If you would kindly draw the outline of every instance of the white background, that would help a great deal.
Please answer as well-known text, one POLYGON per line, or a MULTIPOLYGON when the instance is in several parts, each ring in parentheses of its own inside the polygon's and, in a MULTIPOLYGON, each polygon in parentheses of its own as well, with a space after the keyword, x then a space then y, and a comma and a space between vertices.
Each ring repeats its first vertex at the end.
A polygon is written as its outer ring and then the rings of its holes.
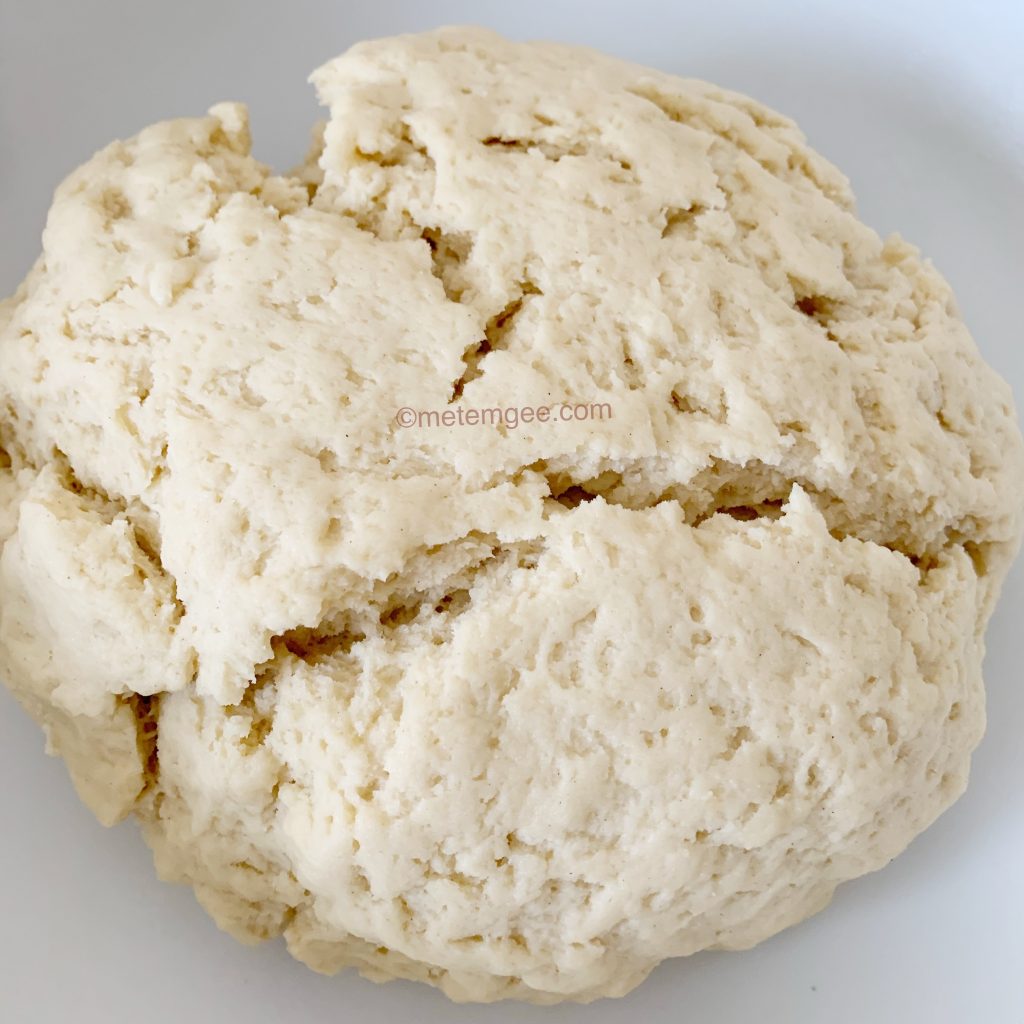
MULTIPOLYGON (((541 2, 487 3, 200 2, 0 0, 0 294, 11 293, 35 257, 50 195, 60 178, 102 145, 164 117, 199 114, 219 99, 239 99, 251 105, 257 155, 282 170, 299 161, 316 111, 306 74, 360 38, 463 22, 483 22, 517 38, 545 37, 587 44, 648 64, 741 89, 798 119, 813 144, 851 176, 865 220, 884 233, 897 229, 931 256, 952 282, 982 352, 1024 398, 1024 73, 1024 7, 1017 3, 773 3, 541 2)), ((404 983, 375 986, 351 974, 323 979, 290 960, 279 943, 248 950, 217 931, 186 889, 156 883, 147 850, 130 823, 105 832, 79 804, 59 763, 43 757, 41 734, 3 691, 0 706, 0 1019, 13 1022, 231 1022, 424 1021, 475 1022, 758 1021, 764 1024, 1020 1024, 1024 1019, 1024 799, 1024 690, 1020 678, 1024 574, 1018 565, 990 629, 987 668, 990 720, 966 796, 888 869, 842 887, 830 910, 745 954, 705 954, 667 964, 626 1000, 542 1010, 523 1006, 456 1007, 434 991, 404 983)))

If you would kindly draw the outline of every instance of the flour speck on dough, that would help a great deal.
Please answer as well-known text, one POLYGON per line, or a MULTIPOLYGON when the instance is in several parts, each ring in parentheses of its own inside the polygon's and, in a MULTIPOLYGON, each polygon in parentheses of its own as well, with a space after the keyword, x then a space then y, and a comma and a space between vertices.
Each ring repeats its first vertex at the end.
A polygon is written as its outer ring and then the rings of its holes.
POLYGON ((810 149, 794 124, 745 97, 585 51, 459 29, 360 44, 312 76, 329 116, 306 163, 281 176, 252 159, 245 107, 221 103, 205 117, 162 122, 99 152, 57 190, 36 267, 0 313, 0 676, 33 715, 100 821, 139 818, 162 878, 188 882, 218 924, 246 942, 280 935, 314 969, 426 980, 457 1000, 584 1000, 626 993, 661 960, 707 948, 745 948, 824 907, 838 883, 883 866, 960 794, 983 726, 982 632, 1022 533, 1024 454, 1008 387, 982 362, 941 275, 898 237, 884 241, 858 221, 845 177, 810 149), (615 415, 599 421, 397 429, 395 410, 539 406, 562 400, 609 404, 615 415))

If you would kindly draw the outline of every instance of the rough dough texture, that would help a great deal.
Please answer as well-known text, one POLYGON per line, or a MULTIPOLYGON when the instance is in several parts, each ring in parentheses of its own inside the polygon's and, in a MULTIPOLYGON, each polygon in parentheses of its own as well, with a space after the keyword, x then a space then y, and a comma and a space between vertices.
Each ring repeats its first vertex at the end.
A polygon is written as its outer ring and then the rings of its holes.
POLYGON ((456 999, 584 1000, 627 992, 665 957, 750 945, 822 908, 839 882, 883 866, 960 794, 983 726, 982 631, 1021 534, 1023 453, 1009 390, 980 359, 943 279, 902 240, 881 240, 857 220, 846 179, 809 148, 793 123, 741 96, 566 46, 510 43, 482 30, 450 30, 359 45, 312 76, 330 116, 309 160, 291 176, 276 176, 252 158, 243 106, 157 125, 103 150, 59 187, 44 233, 44 253, 16 295, 0 307, 0 674, 40 723, 101 821, 139 816, 162 877, 188 882, 220 925, 245 941, 283 934, 293 954, 322 972, 353 964, 369 977, 428 980, 456 999), (611 419, 462 428, 395 426, 395 410, 532 406, 564 401, 609 402, 611 419))

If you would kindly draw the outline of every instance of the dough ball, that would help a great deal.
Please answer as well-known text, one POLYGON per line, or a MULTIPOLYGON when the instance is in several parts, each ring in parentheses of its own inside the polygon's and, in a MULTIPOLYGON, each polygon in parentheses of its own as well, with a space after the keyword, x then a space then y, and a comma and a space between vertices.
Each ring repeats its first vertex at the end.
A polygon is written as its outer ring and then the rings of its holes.
POLYGON ((845 177, 810 149, 793 123, 740 95, 563 45, 511 43, 485 31, 456 29, 361 44, 312 75, 329 117, 300 169, 278 176, 252 158, 244 107, 222 103, 204 117, 160 123, 98 153, 58 188, 35 269, 0 313, 0 675, 37 719, 100 821, 139 817, 162 877, 186 882, 221 926, 247 942, 283 934, 293 954, 316 969, 425 980, 459 1000, 585 1000, 628 992, 663 958, 751 945, 823 907, 838 883, 883 866, 960 794, 983 726, 982 633, 1021 533, 1023 453, 1009 390, 981 360, 942 277, 901 239, 881 240, 857 219, 845 177))

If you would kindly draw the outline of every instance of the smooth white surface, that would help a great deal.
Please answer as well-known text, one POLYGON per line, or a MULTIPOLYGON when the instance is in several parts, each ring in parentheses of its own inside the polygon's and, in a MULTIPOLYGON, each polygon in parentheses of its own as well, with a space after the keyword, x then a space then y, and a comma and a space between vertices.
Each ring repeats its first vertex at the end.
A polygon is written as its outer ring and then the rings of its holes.
MULTIPOLYGON (((1020 71, 1024 10, 1018 3, 671 3, 480 3, 204 2, 0 1, 0 294, 10 294, 34 259, 51 191, 63 176, 100 146, 160 118, 200 113, 219 99, 239 99, 251 104, 257 155, 283 170, 301 158, 317 108, 304 78, 312 68, 360 38, 463 22, 485 23, 517 38, 545 37, 588 44, 638 61, 746 91, 797 119, 813 143, 851 176, 864 218, 883 233, 896 230, 921 247, 949 277, 983 354, 1024 396, 1024 78, 1020 71)), ((290 960, 279 943, 248 950, 217 931, 187 890, 155 883, 148 852, 131 824, 105 832, 76 801, 61 764, 42 756, 42 736, 4 691, 0 703, 0 1020, 15 1022, 217 1022, 438 1021, 467 1022, 757 1021, 761 1024, 1020 1024, 1024 1019, 1024 797, 1024 689, 1021 685, 1024 567, 1017 565, 990 630, 987 668, 990 728, 976 756, 969 793, 887 870, 843 887, 827 912, 745 954, 706 954, 666 964, 626 1000, 554 1008, 455 1006, 433 991, 402 982, 377 987, 351 974, 323 979, 290 960)))

